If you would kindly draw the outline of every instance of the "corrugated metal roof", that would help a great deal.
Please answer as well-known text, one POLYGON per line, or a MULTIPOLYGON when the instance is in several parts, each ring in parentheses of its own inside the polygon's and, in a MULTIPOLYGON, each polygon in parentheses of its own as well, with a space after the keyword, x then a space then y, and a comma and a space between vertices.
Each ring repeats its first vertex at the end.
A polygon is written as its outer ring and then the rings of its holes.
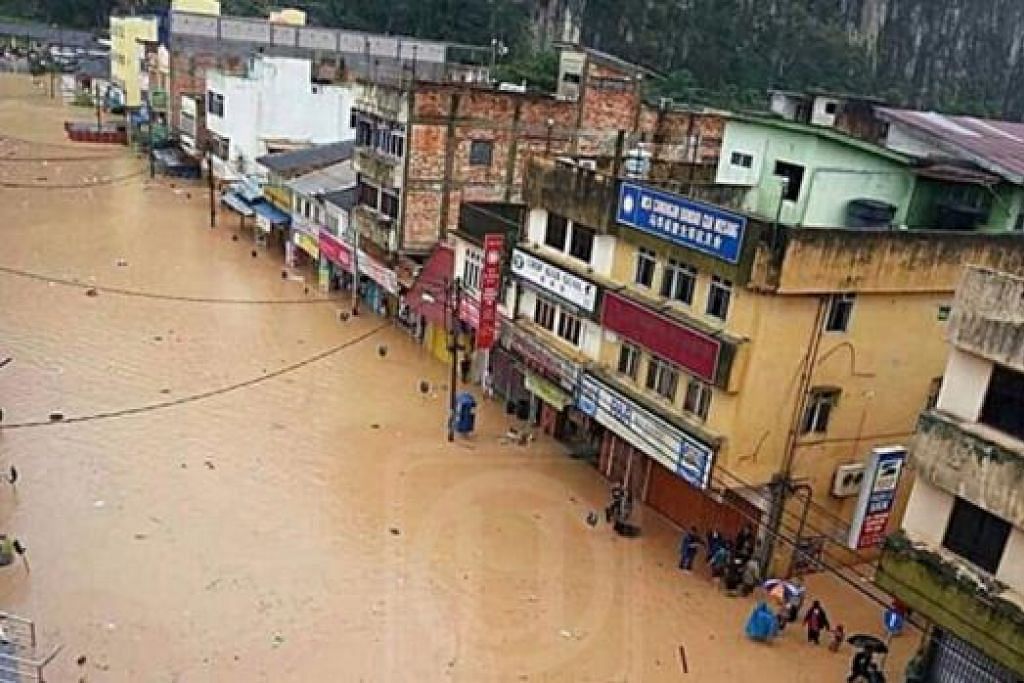
POLYGON ((954 116, 931 112, 884 108, 877 108, 877 113, 883 119, 905 125, 924 135, 938 146, 972 162, 1017 184, 1024 184, 1024 123, 983 119, 967 116, 954 116))
POLYGON ((313 146, 305 149, 261 156, 256 161, 268 169, 277 173, 294 175, 339 163, 351 159, 354 148, 354 141, 339 142, 313 146))
POLYGON ((310 195, 316 193, 324 193, 339 190, 356 184, 357 178, 356 174, 352 167, 351 161, 344 161, 296 177, 284 184, 293 191, 301 195, 310 195))
POLYGON ((324 201, 345 210, 350 210, 357 204, 358 188, 354 186, 343 189, 325 193, 324 197, 324 201))

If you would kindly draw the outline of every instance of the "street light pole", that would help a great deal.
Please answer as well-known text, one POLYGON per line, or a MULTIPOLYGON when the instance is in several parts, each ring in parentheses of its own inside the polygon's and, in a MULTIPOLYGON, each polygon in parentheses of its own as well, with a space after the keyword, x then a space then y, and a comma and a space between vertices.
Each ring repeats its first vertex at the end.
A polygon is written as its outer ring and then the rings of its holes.
POLYGON ((207 167, 208 176, 209 196, 210 224, 210 228, 216 228, 216 222, 215 186, 212 163, 212 153, 211 146, 208 142, 206 151, 207 167))
POLYGON ((461 278, 455 277, 450 287, 446 284, 445 290, 446 302, 445 310, 447 318, 447 306, 449 299, 452 304, 450 319, 451 344, 449 348, 451 364, 450 370, 448 442, 454 441, 454 436, 456 412, 456 393, 459 339, 458 329, 459 323, 459 310, 461 303, 461 278))
POLYGON ((153 145, 154 145, 154 130, 153 130, 155 115, 153 107, 152 93, 147 96, 149 101, 148 110, 149 119, 148 144, 149 176, 151 180, 155 178, 155 161, 153 145))

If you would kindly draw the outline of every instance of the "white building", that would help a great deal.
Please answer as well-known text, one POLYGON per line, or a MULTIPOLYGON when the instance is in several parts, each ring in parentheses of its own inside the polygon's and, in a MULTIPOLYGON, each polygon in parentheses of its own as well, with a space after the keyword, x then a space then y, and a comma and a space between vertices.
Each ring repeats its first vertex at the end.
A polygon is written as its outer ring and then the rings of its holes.
POLYGON ((1024 305, 1024 279, 980 268, 969 268, 957 295, 949 326, 951 352, 935 407, 921 417, 911 455, 916 477, 903 522, 904 538, 888 542, 876 579, 879 585, 905 603, 932 625, 927 646, 927 680, 1003 683, 1024 677, 1024 538, 1024 305))
POLYGON ((356 131, 351 125, 352 89, 347 85, 324 85, 313 82, 310 60, 257 55, 252 59, 246 76, 232 76, 216 71, 207 73, 206 124, 215 153, 214 169, 219 177, 257 172, 256 158, 271 153, 289 150, 309 145, 354 140, 356 131))

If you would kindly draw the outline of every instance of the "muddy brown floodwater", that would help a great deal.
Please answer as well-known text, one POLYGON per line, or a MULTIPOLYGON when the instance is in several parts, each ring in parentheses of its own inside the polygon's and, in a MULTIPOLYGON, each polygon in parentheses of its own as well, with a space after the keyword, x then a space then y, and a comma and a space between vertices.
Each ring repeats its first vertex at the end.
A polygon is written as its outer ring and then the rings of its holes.
MULTIPOLYGON (((225 214, 214 231, 207 228, 207 198, 201 187, 148 182, 143 163, 117 147, 71 145, 62 138, 61 120, 92 115, 54 103, 24 77, 0 76, 0 268, 0 356, 15 359, 0 371, 0 400, 6 425, 45 420, 55 410, 71 418, 166 402, 263 377, 330 349, 337 352, 286 373, 232 391, 137 414, 0 432, 0 471, 13 464, 21 471, 16 490, 0 487, 0 528, 26 542, 32 573, 17 564, 0 570, 0 608, 38 620, 44 642, 66 646, 49 673, 53 681, 743 681, 790 683, 840 681, 849 656, 806 645, 797 628, 769 647, 748 643, 741 631, 752 601, 722 597, 702 574, 682 575, 675 568, 676 531, 651 511, 640 511, 645 537, 630 541, 584 523, 587 512, 603 505, 607 488, 595 471, 544 439, 522 448, 499 443, 507 421, 497 404, 483 405, 475 438, 450 445, 443 439, 445 395, 419 395, 421 377, 442 386, 446 369, 394 328, 371 316, 339 322, 340 302, 253 304, 183 301, 173 297, 293 301, 309 298, 300 282, 280 279, 281 256, 261 250, 254 260, 249 235, 231 241, 238 220, 225 214), (31 278, 15 270, 99 286, 98 296, 87 296, 83 288, 31 278), (74 190, 51 187, 106 179, 106 184, 74 190), (125 296, 104 287, 161 295, 125 296)), ((809 590, 849 632, 881 630, 880 609, 828 577, 814 577, 809 590)), ((900 669, 917 636, 898 638, 889 669, 900 669)))

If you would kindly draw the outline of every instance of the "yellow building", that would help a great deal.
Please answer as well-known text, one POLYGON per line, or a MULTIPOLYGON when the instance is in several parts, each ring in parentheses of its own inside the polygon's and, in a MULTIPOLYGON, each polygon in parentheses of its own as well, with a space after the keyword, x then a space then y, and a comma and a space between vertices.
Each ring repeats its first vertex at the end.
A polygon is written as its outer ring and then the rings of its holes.
POLYGON ((197 14, 216 15, 220 15, 221 9, 221 4, 219 0, 173 0, 171 4, 172 11, 185 12, 197 14))
POLYGON ((158 21, 155 17, 132 16, 118 17, 113 15, 110 20, 111 50, 110 54, 112 80, 123 93, 125 106, 131 109, 140 107, 143 101, 143 92, 148 86, 147 66, 145 62, 145 42, 156 42, 158 32, 158 21))
MULTIPOLYGON (((850 563, 877 543, 860 543, 850 529, 862 488, 860 473, 876 447, 908 445, 919 414, 935 399, 945 364, 945 328, 952 296, 965 264, 996 265, 1007 271, 1024 272, 1024 244, 1018 235, 975 232, 893 231, 787 227, 635 181, 617 180, 585 168, 534 160, 527 175, 526 201, 529 209, 523 239, 511 259, 518 300, 510 327, 544 343, 549 370, 532 368, 576 396, 572 407, 540 406, 542 418, 578 425, 599 451, 598 468, 613 481, 627 481, 634 494, 682 525, 733 532, 748 522, 759 528, 766 556, 774 543, 776 570, 803 569, 809 557, 792 551, 792 543, 832 563, 850 563)), ((893 516, 899 517, 907 487, 901 487, 893 516)))

